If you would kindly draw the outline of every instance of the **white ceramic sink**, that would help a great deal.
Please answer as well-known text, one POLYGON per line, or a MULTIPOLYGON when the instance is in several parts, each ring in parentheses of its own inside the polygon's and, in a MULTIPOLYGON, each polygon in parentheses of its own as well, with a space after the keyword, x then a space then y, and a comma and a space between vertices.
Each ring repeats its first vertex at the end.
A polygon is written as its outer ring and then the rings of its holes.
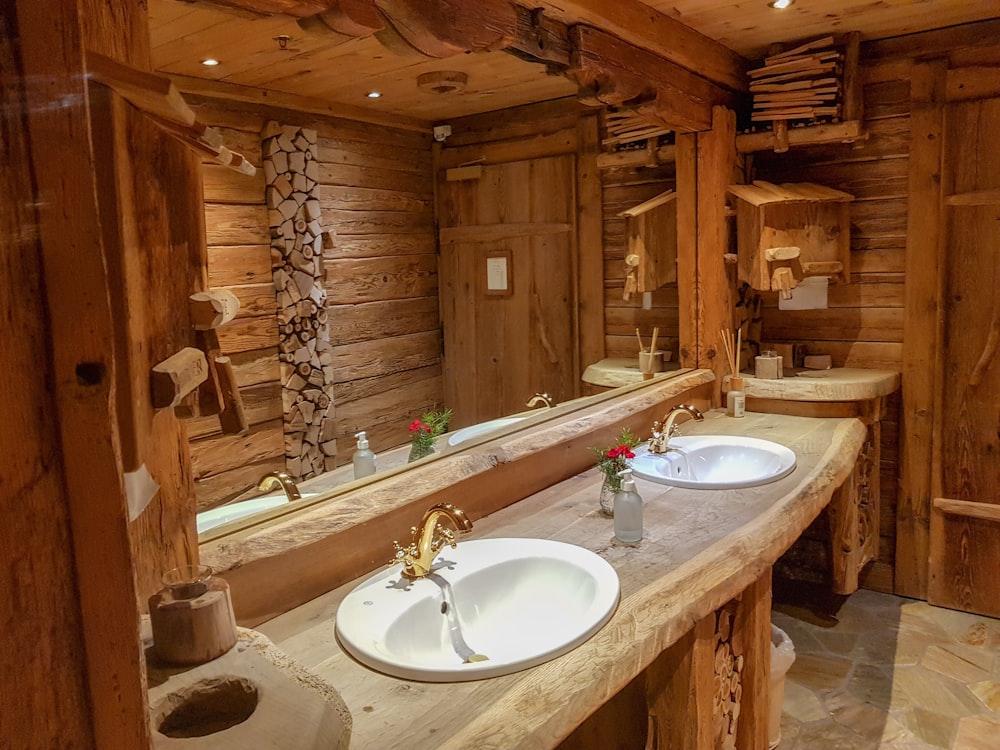
POLYGON ((429 577, 413 580, 403 578, 399 564, 370 578, 345 596, 336 614, 336 632, 343 647, 360 662, 380 672, 407 679, 431 682, 456 682, 499 676, 537 665, 568 652, 591 637, 610 619, 617 605, 620 591, 618 576, 610 564, 592 552, 578 546, 549 540, 505 538, 460 541, 457 548, 441 551, 429 577))
MULTIPOLYGON (((196 514, 197 533, 203 533, 223 524, 233 521, 261 512, 275 508, 287 503, 287 497, 283 492, 259 497, 244 501, 232 503, 196 514)), ((302 499, 308 499, 317 493, 302 493, 302 499)))
POLYGON ((500 418, 480 423, 463 428, 456 431, 448 437, 448 446, 456 446, 466 441, 489 433, 517 423, 526 418, 518 416, 516 417, 510 417, 500 418))
POLYGON ((650 453, 646 445, 635 450, 636 456, 631 462, 634 475, 655 482, 678 487, 700 489, 730 489, 751 487, 766 484, 785 477, 794 470, 796 463, 795 453, 787 447, 771 441, 750 437, 719 435, 674 436, 668 443, 671 450, 661 455, 650 453))

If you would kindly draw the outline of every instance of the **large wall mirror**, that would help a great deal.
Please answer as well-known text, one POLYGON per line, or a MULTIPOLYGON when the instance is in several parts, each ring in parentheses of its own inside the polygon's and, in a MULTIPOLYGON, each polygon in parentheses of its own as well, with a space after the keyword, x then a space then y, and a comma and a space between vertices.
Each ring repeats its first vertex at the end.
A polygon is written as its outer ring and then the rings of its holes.
MULTIPOLYGON (((316 503, 406 470, 408 426, 426 411, 453 409, 452 431, 484 424, 511 432, 572 411, 582 395, 597 391, 581 380, 588 366, 606 358, 638 363, 636 328, 648 343, 658 327, 662 348, 676 352, 678 311, 676 283, 624 296, 630 282, 628 218, 623 213, 676 188, 668 130, 631 143, 620 118, 608 119, 576 103, 576 83, 502 51, 432 60, 391 36, 391 29, 356 39, 286 16, 255 16, 207 3, 149 0, 153 68, 172 77, 200 118, 256 164, 263 164, 262 134, 269 120, 317 132, 319 198, 326 244, 322 250, 332 365, 333 429, 321 439, 336 442, 336 466, 298 484, 303 504, 316 503), (376 477, 353 480, 354 434, 363 429, 379 458, 376 477), (460 73, 462 91, 444 94, 417 82, 448 68, 460 73), (552 395, 557 406, 530 411, 527 403, 537 391, 552 395), (620 158, 619 148, 643 152, 643 159, 620 158), (449 123, 451 134, 439 139, 432 126, 449 123), (616 164, 598 164, 602 155, 619 158, 616 164)), ((246 436, 223 436, 211 419, 188 423, 204 541, 290 511, 283 488, 256 489, 264 475, 294 467, 286 460, 287 438, 276 324, 265 169, 248 182, 206 163, 204 173, 210 285, 234 291, 243 307, 232 328, 219 329, 224 352, 232 357, 252 426, 246 436)), ((488 433, 473 433, 469 441, 451 446, 447 435, 427 462, 464 449, 488 433)))

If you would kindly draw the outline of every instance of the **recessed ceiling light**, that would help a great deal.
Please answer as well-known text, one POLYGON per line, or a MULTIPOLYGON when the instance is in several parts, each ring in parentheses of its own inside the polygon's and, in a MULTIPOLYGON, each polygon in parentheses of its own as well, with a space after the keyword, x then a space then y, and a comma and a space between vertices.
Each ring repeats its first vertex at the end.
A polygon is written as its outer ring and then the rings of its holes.
POLYGON ((211 67, 219 65, 219 60, 212 58, 206 58, 201 61, 202 65, 211 67))
POLYGON ((769 3, 770 7, 777 9, 785 9, 793 4, 794 0, 773 0, 773 2, 769 3))
POLYGON ((373 99, 377 99, 381 97, 382 96, 381 92, 377 91, 371 91, 366 94, 367 98, 373 99))

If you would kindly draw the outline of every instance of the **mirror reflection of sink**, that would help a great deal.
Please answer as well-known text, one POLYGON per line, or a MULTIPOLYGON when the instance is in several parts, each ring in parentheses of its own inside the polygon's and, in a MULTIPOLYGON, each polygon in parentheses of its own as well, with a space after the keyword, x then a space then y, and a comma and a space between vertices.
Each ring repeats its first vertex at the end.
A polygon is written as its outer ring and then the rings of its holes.
MULTIPOLYGON (((201 534, 223 524, 240 519, 253 514, 278 507, 287 502, 287 495, 280 493, 262 496, 244 501, 232 503, 198 513, 196 519, 197 533, 201 534)), ((308 499, 318 493, 302 493, 302 499, 308 499)))
POLYGON ((616 571, 604 559, 579 546, 549 540, 508 538, 465 541, 440 553, 431 575, 414 581, 403 578, 397 565, 372 577, 348 593, 336 614, 336 634, 348 653, 375 670, 401 678, 431 682, 456 682, 499 676, 535 666, 568 652, 591 637, 613 616, 621 589, 616 571))
POLYGON ((662 455, 650 453, 646 445, 635 450, 636 456, 631 462, 634 475, 655 482, 677 487, 699 489, 730 489, 752 487, 776 481, 790 474, 795 469, 796 459, 794 452, 785 446, 766 440, 750 437, 719 435, 674 436, 669 442, 670 451, 662 455))
POLYGON ((448 441, 448 445, 454 447, 466 441, 515 424, 527 418, 523 416, 514 416, 495 419, 459 429, 449 436, 448 441))

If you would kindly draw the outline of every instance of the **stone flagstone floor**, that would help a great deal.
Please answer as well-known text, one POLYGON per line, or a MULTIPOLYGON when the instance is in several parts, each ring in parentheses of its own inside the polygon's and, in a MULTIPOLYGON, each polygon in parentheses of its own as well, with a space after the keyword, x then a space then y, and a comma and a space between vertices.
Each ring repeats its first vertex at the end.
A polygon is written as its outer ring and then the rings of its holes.
POLYGON ((782 738, 777 750, 916 750, 943 748, 949 750, 1000 750, 1000 620, 934 607, 923 602, 862 590, 849 597, 815 598, 800 587, 784 591, 776 580, 772 622, 787 633, 795 646, 796 660, 787 674, 782 719, 782 738))

